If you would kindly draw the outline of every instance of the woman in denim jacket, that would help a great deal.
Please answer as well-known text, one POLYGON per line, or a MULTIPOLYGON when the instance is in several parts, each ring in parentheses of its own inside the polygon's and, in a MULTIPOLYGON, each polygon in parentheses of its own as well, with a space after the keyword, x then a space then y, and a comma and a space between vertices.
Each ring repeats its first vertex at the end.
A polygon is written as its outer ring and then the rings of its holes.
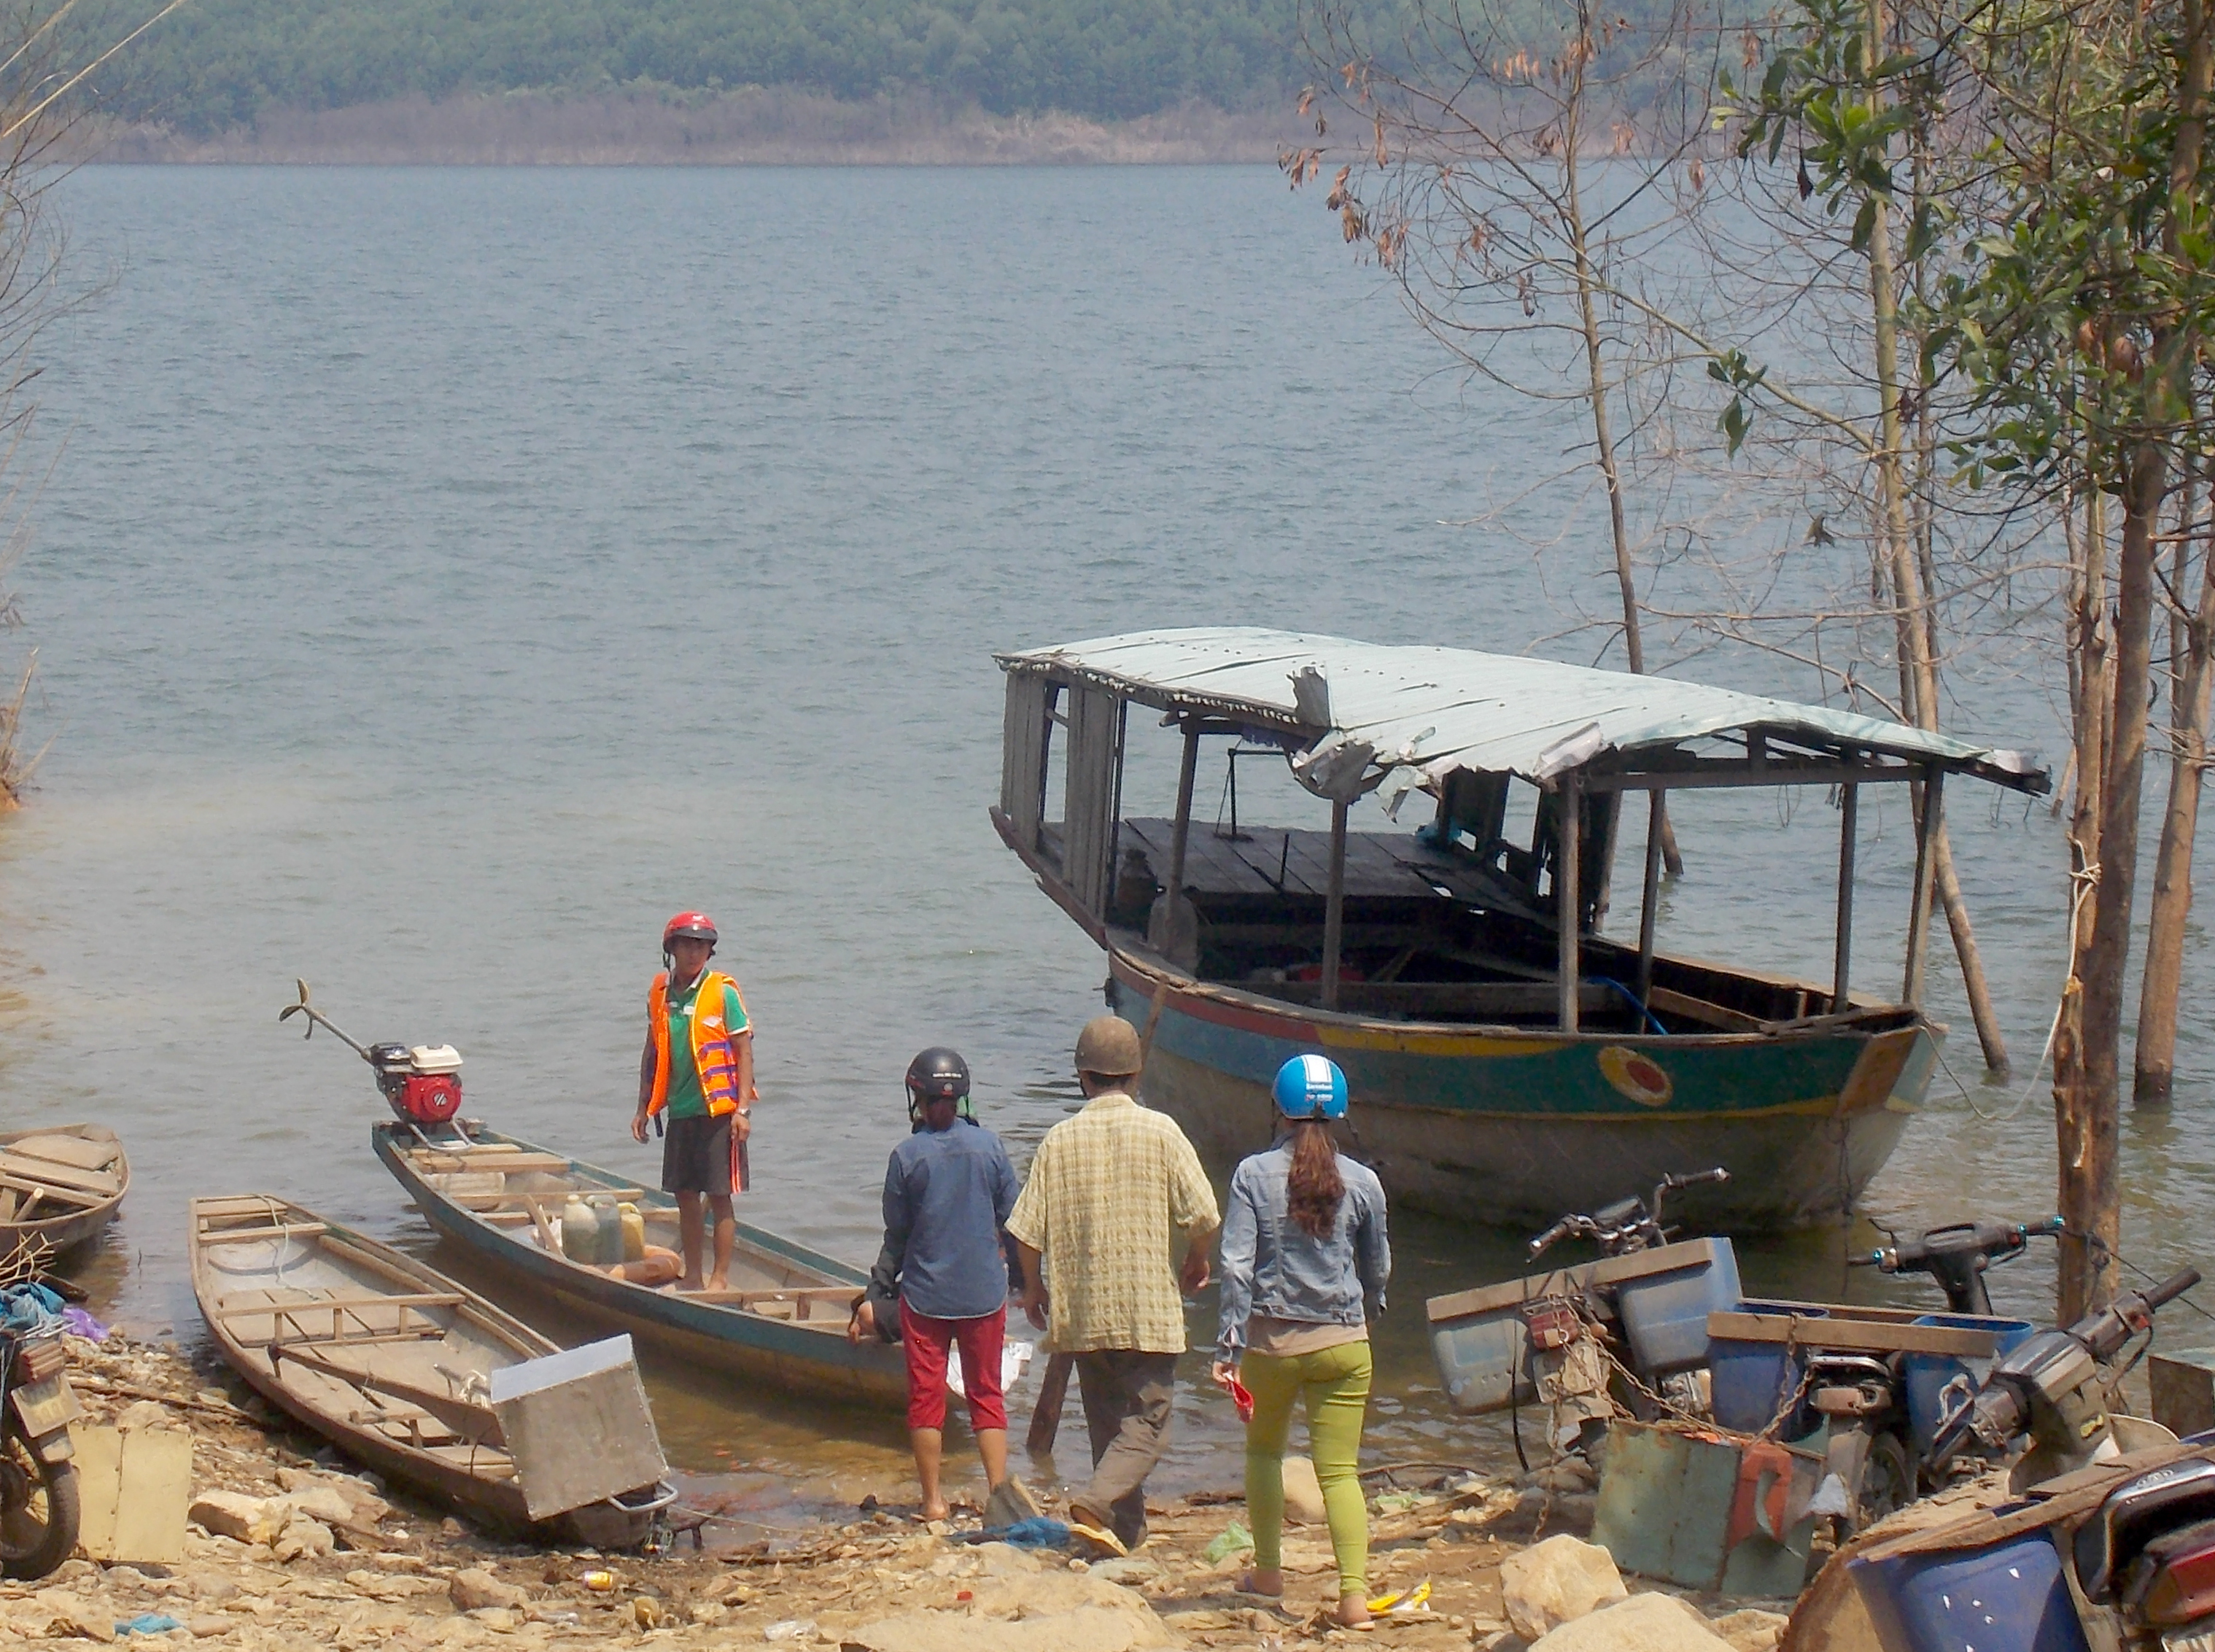
POLYGON ((1336 1151, 1328 1126, 1348 1110, 1346 1078, 1334 1061, 1311 1053, 1285 1062, 1273 1087, 1278 1110, 1290 1127, 1270 1150, 1242 1160, 1231 1180, 1222 1237, 1221 1321, 1212 1374, 1225 1389, 1241 1380, 1253 1397, 1246 1446, 1246 1494, 1255 1542, 1255 1568, 1241 1580, 1241 1589, 1271 1596, 1282 1594, 1283 1461, 1295 1399, 1304 1399, 1313 1462, 1322 1494, 1339 1577, 1338 1622, 1351 1627, 1367 1625, 1367 1520, 1357 1463, 1372 1369, 1366 1319, 1382 1312, 1390 1268, 1384 1194, 1372 1170, 1336 1151))

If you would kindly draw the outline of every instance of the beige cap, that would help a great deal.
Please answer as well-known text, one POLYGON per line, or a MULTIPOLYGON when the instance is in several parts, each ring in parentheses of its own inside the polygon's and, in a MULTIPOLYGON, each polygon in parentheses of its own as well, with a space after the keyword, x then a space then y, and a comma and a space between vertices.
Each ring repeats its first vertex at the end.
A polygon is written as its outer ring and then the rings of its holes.
POLYGON ((1113 1077, 1133 1076, 1142 1071, 1143 1060, 1138 1035, 1131 1024, 1118 1016, 1109 1014, 1095 1017, 1085 1025, 1076 1045, 1075 1064, 1077 1070, 1113 1077))

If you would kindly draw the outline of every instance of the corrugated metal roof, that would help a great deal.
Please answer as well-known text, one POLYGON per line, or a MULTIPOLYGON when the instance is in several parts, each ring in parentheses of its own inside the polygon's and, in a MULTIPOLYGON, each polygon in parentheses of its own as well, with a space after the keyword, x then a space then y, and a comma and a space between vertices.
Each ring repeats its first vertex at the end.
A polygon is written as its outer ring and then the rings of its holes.
POLYGON ((1752 729, 1970 772, 2016 789, 2046 790, 2051 777, 2027 753, 1981 746, 1880 719, 1663 677, 1604 671, 1536 659, 1445 648, 1377 645, 1316 635, 1229 626, 1135 633, 997 656, 1007 669, 1054 667, 1152 706, 1193 708, 1316 734, 1303 777, 1314 789, 1335 792, 1328 760, 1334 752, 1350 760, 1341 770, 1387 771, 1387 794, 1436 782, 1455 769, 1512 772, 1537 782, 1607 755, 1667 748, 1699 739, 1752 729))

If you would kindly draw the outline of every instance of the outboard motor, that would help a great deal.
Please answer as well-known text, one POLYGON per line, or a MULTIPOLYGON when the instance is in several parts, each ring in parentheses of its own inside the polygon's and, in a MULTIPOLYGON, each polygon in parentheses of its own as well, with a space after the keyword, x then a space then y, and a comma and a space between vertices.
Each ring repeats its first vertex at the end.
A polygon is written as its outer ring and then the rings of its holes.
POLYGON ((365 1055, 376 1074, 378 1087, 396 1115, 403 1121, 421 1125, 442 1124, 455 1115, 462 1102, 458 1072, 463 1059, 451 1046, 408 1046, 388 1041, 368 1047, 365 1055))
POLYGON ((354 1050, 372 1068, 380 1091, 402 1122, 420 1126, 443 1125, 456 1115, 461 1105, 460 1054, 450 1045, 409 1045, 386 1041, 365 1047, 311 1006, 307 982, 298 980, 298 1001, 279 1011, 280 1023, 296 1014, 304 1016, 309 1023, 308 1037, 319 1024, 354 1050))

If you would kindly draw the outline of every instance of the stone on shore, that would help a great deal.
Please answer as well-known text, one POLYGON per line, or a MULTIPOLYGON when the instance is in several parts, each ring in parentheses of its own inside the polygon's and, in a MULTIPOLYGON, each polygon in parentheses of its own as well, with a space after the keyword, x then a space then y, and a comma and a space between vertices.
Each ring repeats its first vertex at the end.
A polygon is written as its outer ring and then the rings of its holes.
POLYGON ((1288 1456, 1282 1462, 1285 1517, 1288 1523, 1310 1526, 1324 1525, 1327 1518, 1319 1478, 1310 1458, 1288 1456))
POLYGON ((1727 1652, 1731 1646, 1695 1608, 1671 1594, 1651 1593, 1638 1594, 1580 1617, 1531 1643, 1528 1652, 1727 1652))
POLYGON ((1548 1538, 1530 1550, 1507 1557, 1500 1564, 1502 1601, 1513 1630, 1526 1641, 1536 1643, 1553 1631, 1624 1599, 1628 1593, 1611 1555, 1604 1548, 1564 1534, 1548 1538))
POLYGON ((450 1581, 449 1594, 457 1611, 467 1612, 486 1608, 502 1608, 519 1611, 527 1606, 531 1599, 526 1589, 504 1582, 482 1569, 471 1568, 457 1572, 450 1581))
POLYGON ((1729 1643, 1735 1652, 1775 1652, 1789 1620, 1784 1614, 1763 1609, 1746 1608, 1731 1612, 1712 1620, 1711 1628, 1729 1643))
POLYGON ((188 1508, 188 1519, 214 1536, 226 1538, 248 1545, 266 1544, 273 1538, 289 1517, 290 1508, 273 1509, 271 1501, 224 1489, 212 1489, 198 1495, 188 1508))

